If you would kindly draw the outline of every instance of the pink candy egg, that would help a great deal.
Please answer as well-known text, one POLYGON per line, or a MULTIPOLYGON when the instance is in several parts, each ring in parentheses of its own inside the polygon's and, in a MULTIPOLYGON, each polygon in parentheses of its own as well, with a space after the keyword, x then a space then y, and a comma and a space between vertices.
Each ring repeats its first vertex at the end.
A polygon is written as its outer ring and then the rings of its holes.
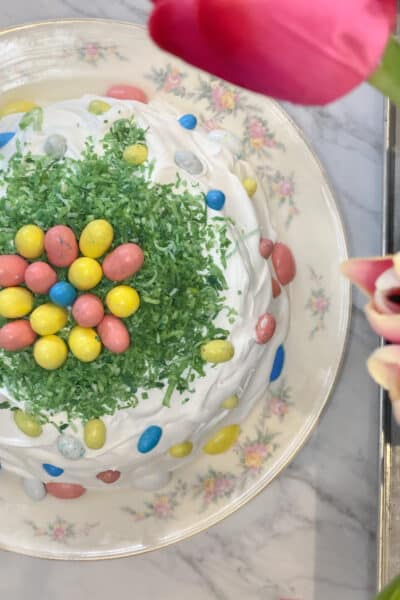
POLYGON ((284 243, 275 243, 272 253, 272 262, 279 282, 283 285, 289 284, 294 278, 296 274, 296 265, 291 251, 284 243))
POLYGON ((103 262, 103 272, 106 277, 112 281, 121 281, 130 277, 135 273, 140 270, 144 262, 144 254, 140 246, 134 243, 126 243, 119 246, 109 254, 106 257, 103 262))
POLYGON ((266 238, 260 238, 259 246, 259 250, 260 254, 263 258, 268 259, 271 255, 274 245, 272 241, 266 238))
POLYGON ((126 85, 120 84, 122 85, 114 85, 109 88, 106 93, 106 96, 122 100, 134 100, 146 103, 148 102, 148 98, 144 91, 134 86, 126 85))
POLYGON ((0 287, 10 287, 17 286, 24 282, 25 273, 28 266, 28 261, 17 255, 0 255, 0 287))
POLYGON ((46 484, 45 485, 46 489, 49 494, 57 498, 62 499, 75 499, 80 497, 86 492, 86 488, 78 484, 64 483, 55 483, 51 482, 46 484))
POLYGON ((83 327, 95 327, 101 322, 104 316, 104 308, 100 299, 93 294, 83 294, 74 302, 72 310, 72 314, 76 322, 83 327))
POLYGON ((47 294, 52 286, 57 282, 57 274, 46 262, 38 261, 29 265, 25 273, 25 282, 28 288, 33 292, 39 294, 47 294))
POLYGON ((265 344, 271 339, 274 334, 276 327, 276 321, 273 315, 269 313, 265 313, 259 317, 256 326, 256 335, 257 343, 261 344, 265 344))
POLYGON ((77 242, 73 230, 64 225, 57 225, 48 230, 45 236, 45 249, 50 263, 58 267, 67 267, 71 265, 74 260, 78 257, 79 251, 77 242))
POLYGON ((16 320, 6 324, 0 328, 0 348, 1 348, 7 351, 18 351, 28 347, 33 344, 37 337, 36 333, 32 329, 29 321, 25 320, 16 320))
POLYGON ((272 278, 272 292, 273 298, 274 298, 278 297, 281 293, 281 288, 278 282, 275 278, 272 278))
POLYGON ((129 348, 130 342, 129 333, 124 323, 118 318, 112 315, 106 315, 97 328, 98 333, 103 344, 111 353, 123 353, 129 348))
POLYGON ((116 482, 120 477, 121 473, 117 470, 108 470, 100 473, 96 475, 96 478, 102 481, 107 484, 111 484, 116 482))

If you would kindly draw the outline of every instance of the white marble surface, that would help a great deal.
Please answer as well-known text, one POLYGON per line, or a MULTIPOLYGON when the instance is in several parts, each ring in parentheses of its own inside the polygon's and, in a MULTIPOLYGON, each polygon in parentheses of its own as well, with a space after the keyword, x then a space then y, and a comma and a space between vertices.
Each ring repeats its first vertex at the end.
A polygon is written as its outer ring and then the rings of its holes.
MULTIPOLYGON (((366 600, 372 597, 375 584, 375 530, 376 526, 378 413, 377 390, 365 374, 365 359, 376 343, 361 314, 362 298, 356 294, 350 341, 344 368, 333 398, 313 438, 285 473, 246 507, 206 533, 163 551, 130 559, 88 564, 55 563, 0 553, 0 598, 11 600, 77 600, 118 598, 218 600, 366 600)), ((325 109, 312 110, 289 107, 290 112, 304 129, 324 163, 337 192, 349 235, 351 254, 378 254, 380 246, 383 100, 368 87, 363 87, 347 98, 325 109)), ((93 0, 89 4, 78 0, 1 0, 0 26, 49 18, 72 17, 95 17, 125 19, 144 22, 151 5, 145 0, 93 0)))

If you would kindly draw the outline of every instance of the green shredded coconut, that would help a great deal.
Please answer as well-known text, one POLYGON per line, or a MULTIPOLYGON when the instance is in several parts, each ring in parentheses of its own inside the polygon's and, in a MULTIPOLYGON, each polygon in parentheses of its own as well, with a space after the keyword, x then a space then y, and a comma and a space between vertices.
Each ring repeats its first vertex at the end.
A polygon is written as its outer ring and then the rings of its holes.
MULTIPOLYGON (((115 234, 113 248, 128 241, 138 243, 145 253, 145 264, 138 274, 123 282, 136 288, 141 298, 141 308, 131 317, 124 320, 131 337, 131 345, 127 352, 117 355, 104 350, 98 359, 91 363, 80 362, 70 353, 65 364, 56 371, 45 371, 34 362, 32 348, 16 353, 0 351, 0 385, 8 389, 15 399, 25 403, 25 409, 42 420, 51 420, 51 416, 65 411, 69 422, 76 417, 86 420, 114 413, 117 409, 135 406, 148 398, 147 390, 157 388, 164 389, 164 404, 168 405, 175 389, 182 393, 182 403, 187 401, 195 379, 204 375, 204 365, 199 352, 200 345, 211 339, 225 339, 229 332, 215 326, 214 322, 219 313, 226 308, 231 319, 234 313, 224 305, 226 284, 223 273, 210 254, 210 249, 219 249, 221 264, 225 265, 227 251, 230 244, 227 234, 228 221, 220 217, 207 221, 203 194, 180 179, 170 185, 150 182, 152 164, 133 167, 122 159, 123 150, 128 145, 145 141, 147 133, 131 120, 121 119, 114 124, 103 140, 104 153, 96 154, 89 139, 80 160, 68 159, 57 161, 47 156, 23 155, 20 148, 0 175, 0 184, 7 190, 0 202, 0 253, 15 252, 13 241, 17 228, 33 222, 46 230, 57 224, 65 224, 73 229, 77 238, 86 224, 95 219, 104 218, 112 224, 115 234)), ((102 282, 92 291, 102 299, 115 284, 103 278, 102 282)), ((72 318, 60 334, 65 340, 74 323, 72 318)), ((48 301, 46 297, 35 296, 36 305, 48 301)), ((58 269, 59 279, 66 279, 66 270, 58 269)))

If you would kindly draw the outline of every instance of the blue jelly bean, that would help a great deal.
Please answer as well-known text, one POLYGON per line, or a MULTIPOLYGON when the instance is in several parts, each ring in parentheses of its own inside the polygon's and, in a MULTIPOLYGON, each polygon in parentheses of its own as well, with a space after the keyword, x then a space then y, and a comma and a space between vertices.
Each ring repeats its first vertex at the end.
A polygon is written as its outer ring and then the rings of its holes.
POLYGON ((278 348, 276 352, 270 376, 270 382, 273 382, 278 379, 282 372, 285 360, 285 353, 284 348, 281 344, 278 348))
POLYGON ((162 429, 158 426, 150 426, 143 432, 139 439, 137 447, 139 452, 143 453, 147 453, 156 447, 159 442, 162 435, 162 429))
POLYGON ((225 194, 220 190, 210 190, 206 195, 206 203, 208 207, 214 210, 221 210, 223 207, 225 203, 225 194))
POLYGON ((42 465, 44 470, 51 476, 53 477, 57 477, 61 476, 64 472, 64 470, 63 469, 53 465, 46 463, 42 465))
POLYGON ((50 298, 53 303, 64 307, 71 306, 74 302, 77 296, 77 292, 75 288, 69 283, 64 281, 60 281, 53 285, 50 290, 49 295, 50 298))
POLYGON ((0 148, 2 148, 8 144, 11 139, 16 135, 15 132, 2 132, 4 133, 0 133, 0 148))
POLYGON ((182 116, 181 116, 178 121, 182 127, 189 130, 193 130, 196 127, 197 123, 197 118, 192 114, 186 114, 182 116))

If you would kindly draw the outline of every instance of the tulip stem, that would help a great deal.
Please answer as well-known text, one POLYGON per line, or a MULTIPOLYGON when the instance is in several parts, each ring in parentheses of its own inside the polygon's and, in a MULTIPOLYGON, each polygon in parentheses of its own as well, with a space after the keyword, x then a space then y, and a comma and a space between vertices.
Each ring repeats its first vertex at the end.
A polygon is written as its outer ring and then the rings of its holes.
POLYGON ((400 106, 400 42, 393 36, 391 36, 385 50, 383 57, 379 66, 373 74, 368 79, 369 83, 379 90, 393 102, 400 106))

